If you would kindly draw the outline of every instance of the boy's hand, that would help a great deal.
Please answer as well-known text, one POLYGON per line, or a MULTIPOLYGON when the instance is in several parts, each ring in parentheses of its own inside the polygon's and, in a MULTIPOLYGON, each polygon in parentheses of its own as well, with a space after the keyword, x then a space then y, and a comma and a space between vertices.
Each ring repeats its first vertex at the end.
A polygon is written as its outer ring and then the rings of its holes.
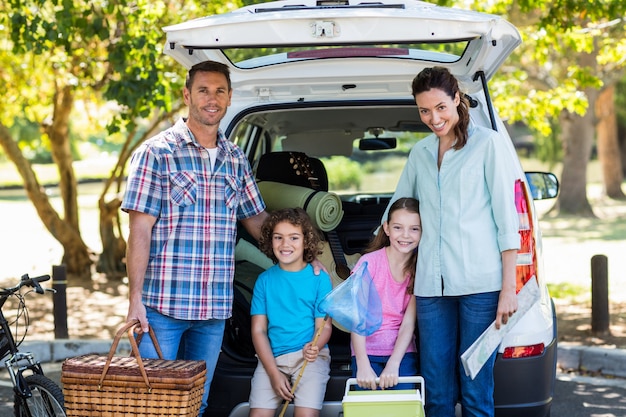
POLYGON ((291 402, 295 396, 291 392, 291 385, 286 375, 281 372, 276 372, 278 373, 270 375, 270 379, 272 387, 275 393, 284 400, 291 402))
POLYGON ((303 348, 303 358, 309 362, 314 362, 317 358, 319 354, 319 347, 315 345, 312 345, 309 341, 303 348))

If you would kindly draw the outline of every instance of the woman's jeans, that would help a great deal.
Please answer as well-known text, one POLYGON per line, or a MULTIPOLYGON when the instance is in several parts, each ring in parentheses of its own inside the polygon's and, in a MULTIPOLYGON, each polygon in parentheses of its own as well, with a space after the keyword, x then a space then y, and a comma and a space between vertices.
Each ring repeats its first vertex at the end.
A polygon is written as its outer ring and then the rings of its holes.
POLYGON ((474 380, 465 374, 460 358, 461 354, 473 343, 494 320, 496 316, 499 292, 490 292, 460 296, 432 297, 416 297, 417 304, 417 320, 419 333, 420 369, 425 381, 426 415, 438 417, 455 417, 455 404, 460 400, 463 417, 494 417, 494 405, 493 394, 494 390, 493 369, 495 361, 495 351, 474 380))
MULTIPOLYGON (((147 308, 147 318, 150 326, 154 331, 164 359, 172 360, 176 359, 195 360, 204 360, 206 364, 206 379, 200 412, 198 416, 202 416, 207 406, 209 390, 220 350, 225 326, 225 320, 198 320, 192 321, 175 319, 161 314, 152 308, 147 308), (179 355, 179 347, 183 346, 179 355)), ((144 335, 139 346, 140 355, 144 358, 159 358, 150 337, 144 335)))

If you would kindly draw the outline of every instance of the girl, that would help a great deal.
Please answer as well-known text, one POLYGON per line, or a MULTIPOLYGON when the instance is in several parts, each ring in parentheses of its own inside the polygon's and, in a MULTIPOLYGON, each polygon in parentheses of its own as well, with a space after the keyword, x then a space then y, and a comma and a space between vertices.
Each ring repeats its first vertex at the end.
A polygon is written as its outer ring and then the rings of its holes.
POLYGON ((352 369, 360 388, 377 389, 376 378, 379 377, 378 386, 383 389, 394 387, 398 384, 398 377, 416 375, 418 370, 414 331, 416 316, 415 298, 412 294, 414 282, 418 246, 422 232, 418 201, 413 198, 399 198, 389 209, 387 219, 378 233, 360 258, 355 269, 364 261, 368 262, 367 267, 382 302, 383 320, 381 327, 373 334, 367 337, 352 333, 352 369))
POLYGON ((324 314, 318 310, 319 302, 333 289, 329 275, 322 271, 317 276, 310 264, 318 254, 321 240, 305 210, 298 208, 273 211, 263 224, 259 241, 260 249, 277 264, 262 273, 255 284, 251 306, 252 337, 259 361, 251 382, 250 417, 273 417, 282 400, 295 401, 294 417, 317 417, 322 406, 330 370, 330 357, 327 345, 332 329, 331 320, 324 320, 324 314), (308 364, 293 395, 291 392, 293 383, 305 362, 308 364), (323 327, 315 345, 311 343, 317 330, 323 327))

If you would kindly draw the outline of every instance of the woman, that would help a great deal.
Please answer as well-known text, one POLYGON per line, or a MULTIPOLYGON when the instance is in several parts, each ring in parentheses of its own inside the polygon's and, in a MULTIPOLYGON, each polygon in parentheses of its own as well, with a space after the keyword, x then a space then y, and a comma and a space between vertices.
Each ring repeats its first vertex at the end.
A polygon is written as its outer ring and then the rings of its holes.
POLYGON ((457 80, 444 68, 435 67, 422 70, 412 82, 412 91, 422 120, 434 133, 416 144, 412 149, 393 198, 410 196, 419 199, 423 230, 415 282, 415 288, 421 371, 425 379, 426 415, 440 417, 455 416, 455 402, 460 401, 464 416, 494 416, 493 370, 495 352, 473 381, 462 370, 460 356, 494 320, 498 329, 517 310, 516 281, 516 256, 520 243, 518 230, 519 222, 514 199, 515 179, 506 167, 514 163, 512 155, 497 132, 470 124, 469 103, 459 90, 457 80))

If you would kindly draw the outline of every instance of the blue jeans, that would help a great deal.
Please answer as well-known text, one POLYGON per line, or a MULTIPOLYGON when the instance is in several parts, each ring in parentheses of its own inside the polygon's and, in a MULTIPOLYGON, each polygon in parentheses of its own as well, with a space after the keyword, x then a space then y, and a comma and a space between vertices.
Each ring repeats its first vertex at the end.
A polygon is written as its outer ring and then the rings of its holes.
POLYGON ((494 405, 493 394, 494 390, 493 369, 496 355, 495 351, 474 380, 465 374, 460 358, 461 354, 472 344, 493 321, 496 316, 499 291, 461 296, 435 297, 416 297, 421 372, 425 380, 425 405, 426 415, 440 417, 455 417, 455 403, 460 400, 463 417, 494 417, 494 405))
MULTIPOLYGON (((149 324, 156 336, 164 358, 170 360, 178 359, 195 360, 205 360, 207 370, 202 405, 198 416, 202 416, 207 406, 209 391, 215 368, 221 347, 225 325, 225 320, 200 320, 192 321, 175 319, 164 315, 151 308, 147 308, 147 316, 149 324), (184 347, 179 356, 179 349, 181 342, 184 347)), ((159 358, 150 337, 144 335, 139 346, 140 355, 144 358, 159 358)))
MULTIPOLYGON (((400 363, 398 372, 399 376, 413 376, 418 375, 418 354, 415 352, 406 352, 400 363)), ((378 377, 380 376, 386 365, 390 357, 391 356, 382 356, 368 355, 371 367, 378 377)), ((351 360, 352 372, 352 377, 356 377, 357 369, 356 357, 352 356, 351 360)), ((390 389, 409 389, 413 388, 413 384, 399 384, 390 389)), ((360 390, 358 386, 356 390, 360 390)))

